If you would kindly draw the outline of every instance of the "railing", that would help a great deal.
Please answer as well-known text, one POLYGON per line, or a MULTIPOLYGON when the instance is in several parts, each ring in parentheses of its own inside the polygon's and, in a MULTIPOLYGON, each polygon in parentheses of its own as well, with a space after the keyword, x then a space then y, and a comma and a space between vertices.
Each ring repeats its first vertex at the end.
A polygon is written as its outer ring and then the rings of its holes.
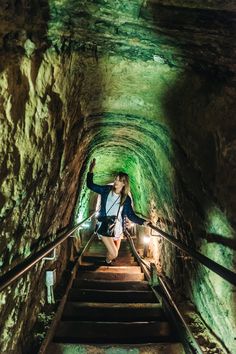
POLYGON ((165 295, 165 298, 158 293, 155 288, 152 284, 151 273, 151 265, 141 258, 137 251, 133 241, 130 235, 126 230, 125 234, 128 240, 132 250, 134 256, 141 267, 146 277, 149 281, 149 283, 154 293, 159 300, 164 301, 166 308, 168 308, 170 313, 174 316, 174 322, 176 323, 177 329, 185 345, 190 346, 191 353, 198 354, 204 354, 200 347, 195 338, 189 326, 181 313, 172 296, 160 274, 158 275, 158 279, 162 293, 165 295), (185 336, 182 332, 180 328, 180 323, 184 330, 185 336))
MULTIPOLYGON (((19 265, 15 267, 2 276, 0 278, 0 291, 1 291, 11 284, 17 279, 23 275, 28 271, 38 262, 52 251, 59 245, 65 241, 69 237, 84 223, 95 215, 96 211, 73 228, 42 249, 32 256, 28 258, 19 265)), ((236 286, 236 273, 235 273, 212 260, 190 247, 175 239, 173 235, 170 235, 150 223, 148 226, 159 233, 162 237, 190 256, 194 259, 197 260, 205 266, 235 286, 236 286)))
POLYGON ((192 248, 188 246, 187 246, 178 240, 174 238, 174 236, 168 234, 157 227, 149 223, 149 227, 158 232, 163 238, 167 240, 181 250, 186 253, 194 259, 197 260, 202 264, 220 276, 227 281, 235 286, 236 286, 236 273, 235 273, 205 256, 200 253, 192 248))
POLYGON ((0 277, 0 291, 4 290, 7 286, 11 285, 15 280, 22 276, 28 271, 37 263, 41 260, 58 246, 71 236, 74 232, 78 230, 78 228, 88 220, 94 216, 96 212, 94 212, 88 217, 82 221, 70 230, 66 232, 66 233, 59 237, 41 250, 29 257, 24 261, 23 262, 4 274, 4 275, 0 277))
MULTIPOLYGON (((83 248, 79 253, 72 270, 70 273, 70 278, 66 286, 66 288, 63 296, 60 301, 60 303, 56 311, 56 313, 53 319, 49 329, 47 332, 46 336, 43 341, 38 352, 38 354, 45 354, 47 350, 48 346, 53 339, 54 334, 59 321, 61 318, 67 298, 70 289, 71 289, 73 281, 76 275, 78 269, 78 265, 84 253, 87 249, 95 237, 95 236, 94 232, 90 237, 86 244, 83 248)), ((85 222, 87 219, 83 221, 85 222)))

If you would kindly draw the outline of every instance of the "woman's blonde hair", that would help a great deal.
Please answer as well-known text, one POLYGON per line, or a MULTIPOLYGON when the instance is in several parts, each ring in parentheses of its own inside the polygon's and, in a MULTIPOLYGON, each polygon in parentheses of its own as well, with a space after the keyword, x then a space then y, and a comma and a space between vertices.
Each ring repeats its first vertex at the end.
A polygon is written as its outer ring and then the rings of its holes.
MULTIPOLYGON (((128 174, 127 174, 123 172, 118 172, 115 177, 116 178, 118 177, 120 181, 121 181, 125 184, 122 189, 121 192, 121 205, 123 205, 126 199, 126 198, 130 191, 130 187, 129 178, 128 174)), ((112 190, 115 191, 114 186, 113 186, 112 190)))

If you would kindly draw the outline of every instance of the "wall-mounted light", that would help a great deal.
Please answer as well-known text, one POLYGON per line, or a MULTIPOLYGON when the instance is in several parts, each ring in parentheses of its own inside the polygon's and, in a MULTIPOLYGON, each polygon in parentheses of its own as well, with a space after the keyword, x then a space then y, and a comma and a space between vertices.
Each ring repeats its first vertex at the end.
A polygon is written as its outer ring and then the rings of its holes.
POLYGON ((47 270, 46 273, 46 278, 47 296, 47 302, 50 304, 55 303, 53 287, 55 285, 56 281, 56 271, 55 269, 53 270, 47 270))
POLYGON ((149 249, 150 238, 151 240, 150 236, 145 235, 143 239, 144 247, 143 257, 147 257, 148 247, 149 249))

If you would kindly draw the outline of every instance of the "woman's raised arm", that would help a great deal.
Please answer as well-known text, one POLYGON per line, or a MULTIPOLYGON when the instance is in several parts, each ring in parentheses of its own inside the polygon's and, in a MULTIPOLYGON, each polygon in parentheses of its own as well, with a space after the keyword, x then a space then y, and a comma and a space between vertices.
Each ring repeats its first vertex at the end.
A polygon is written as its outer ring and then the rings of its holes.
POLYGON ((93 181, 93 174, 94 168, 96 164, 96 159, 94 158, 90 164, 89 171, 87 175, 87 187, 93 191, 99 194, 101 194, 106 190, 107 186, 104 186, 96 184, 93 181))

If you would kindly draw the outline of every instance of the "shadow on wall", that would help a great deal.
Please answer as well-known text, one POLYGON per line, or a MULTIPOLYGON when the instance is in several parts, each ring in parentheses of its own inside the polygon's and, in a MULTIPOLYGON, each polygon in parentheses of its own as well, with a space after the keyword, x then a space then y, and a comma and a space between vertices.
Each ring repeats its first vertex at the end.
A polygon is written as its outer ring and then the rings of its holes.
MULTIPOLYGON (((232 129, 235 129, 233 115, 235 111, 235 89, 233 85, 233 77, 232 64, 235 60, 234 48, 226 45, 233 40, 233 22, 234 14, 221 11, 188 9, 168 7, 153 5, 152 9, 154 25, 161 29, 166 37, 164 61, 170 65, 176 66, 180 74, 166 92, 163 102, 163 106, 174 141, 175 169, 176 213, 174 217, 178 226, 177 235, 187 244, 229 269, 235 271, 235 261, 236 237, 232 225, 235 225, 234 213, 235 205, 235 195, 231 194, 235 187, 235 163, 232 156, 233 148, 232 129), (212 34, 213 28, 217 29, 212 40, 212 34)), ((230 352, 234 352, 236 348, 235 340, 231 334, 236 331, 235 291, 232 286, 196 262, 185 262, 182 256, 182 261, 179 265, 181 270, 183 285, 205 322, 225 345, 230 352)))

